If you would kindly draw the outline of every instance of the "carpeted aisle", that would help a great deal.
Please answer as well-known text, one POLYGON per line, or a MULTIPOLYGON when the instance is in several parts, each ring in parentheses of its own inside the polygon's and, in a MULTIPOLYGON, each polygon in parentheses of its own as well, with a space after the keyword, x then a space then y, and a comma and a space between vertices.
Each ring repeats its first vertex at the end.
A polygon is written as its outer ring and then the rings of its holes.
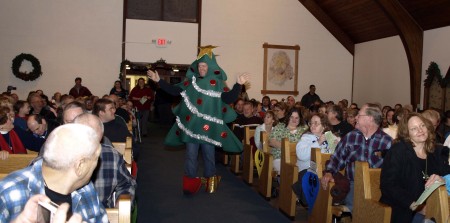
POLYGON ((153 223, 162 222, 166 223, 191 222, 213 222, 217 223, 226 222, 245 222, 272 223, 291 222, 259 195, 230 172, 227 168, 220 164, 217 164, 217 173, 222 176, 222 180, 219 185, 218 192, 214 194, 209 194, 204 191, 204 186, 198 194, 191 196, 185 196, 182 192, 182 182, 184 158, 184 147, 167 147, 163 145, 163 141, 165 134, 169 128, 158 126, 152 123, 149 137, 143 139, 140 151, 137 194, 138 198, 138 222, 147 223, 153 223))

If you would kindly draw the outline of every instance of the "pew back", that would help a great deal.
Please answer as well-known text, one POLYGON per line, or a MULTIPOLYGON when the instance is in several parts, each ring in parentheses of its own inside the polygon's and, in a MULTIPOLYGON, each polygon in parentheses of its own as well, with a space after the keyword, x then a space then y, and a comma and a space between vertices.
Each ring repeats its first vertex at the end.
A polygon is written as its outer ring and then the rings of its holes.
POLYGON ((31 162, 31 161, 37 157, 37 154, 9 154, 9 155, 8 159, 4 160, 0 160, 0 173, 3 173, 8 174, 17 170, 22 169, 28 166, 31 162))
POLYGON ((286 215, 292 219, 295 219, 296 209, 296 201, 297 199, 291 187, 298 179, 298 168, 296 165, 296 142, 291 142, 285 137, 282 141, 281 150, 281 163, 280 186, 279 209, 286 215))

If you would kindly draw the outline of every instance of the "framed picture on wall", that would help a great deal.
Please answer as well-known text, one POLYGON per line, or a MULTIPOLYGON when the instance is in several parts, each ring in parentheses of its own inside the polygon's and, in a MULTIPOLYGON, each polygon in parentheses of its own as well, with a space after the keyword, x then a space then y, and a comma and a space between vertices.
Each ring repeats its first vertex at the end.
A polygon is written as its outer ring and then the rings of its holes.
POLYGON ((260 93, 264 95, 269 94, 275 94, 298 95, 298 58, 300 49, 299 45, 292 46, 280 45, 273 45, 266 43, 263 44, 264 52, 264 58, 263 81, 263 88, 260 93))

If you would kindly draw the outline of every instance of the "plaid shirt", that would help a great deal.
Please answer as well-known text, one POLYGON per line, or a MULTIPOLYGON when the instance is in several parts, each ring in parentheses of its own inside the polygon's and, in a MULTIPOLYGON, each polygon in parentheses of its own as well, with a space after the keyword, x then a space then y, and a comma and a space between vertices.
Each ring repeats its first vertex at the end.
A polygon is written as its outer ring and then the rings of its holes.
POLYGON ((136 185, 136 181, 132 177, 125 165, 125 162, 122 156, 111 146, 106 144, 102 144, 102 150, 99 159, 99 166, 92 176, 92 180, 101 202, 107 208, 113 208, 114 206, 115 200, 117 200, 118 196, 122 194, 130 194, 133 201, 135 193, 136 185))
POLYGON ((347 177, 350 181, 354 181, 355 161, 368 161, 370 168, 380 168, 383 162, 380 152, 385 152, 391 147, 392 138, 380 129, 377 130, 369 139, 365 139, 363 134, 359 129, 355 129, 344 136, 337 146, 334 154, 330 158, 330 162, 326 167, 326 171, 334 174, 345 167, 347 177))
MULTIPOLYGON (((33 195, 38 194, 45 194, 45 188, 42 173, 42 159, 37 161, 32 165, 26 168, 17 171, 10 174, 1 181, 0 182, 0 222, 9 222, 16 218, 20 214, 29 198, 33 195)), ((83 221, 96 223, 97 222, 108 222, 106 212, 99 200, 96 192, 92 183, 90 183, 71 193, 72 201, 72 212, 81 214, 83 221)))

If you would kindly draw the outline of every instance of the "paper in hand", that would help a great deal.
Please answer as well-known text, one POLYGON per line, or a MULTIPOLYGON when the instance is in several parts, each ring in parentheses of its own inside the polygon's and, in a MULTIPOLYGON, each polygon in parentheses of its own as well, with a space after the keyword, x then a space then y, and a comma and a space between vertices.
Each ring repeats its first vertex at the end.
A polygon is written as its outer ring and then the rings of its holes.
POLYGON ((139 100, 141 104, 144 104, 147 100, 147 98, 145 97, 143 97, 139 100))
POLYGON ((423 203, 432 193, 435 190, 440 186, 443 185, 445 185, 445 182, 435 181, 434 183, 429 186, 430 187, 425 188, 424 192, 423 192, 416 202, 417 205, 419 205, 423 203))
POLYGON ((337 145, 337 137, 330 131, 328 131, 324 133, 325 135, 326 140, 328 144, 328 150, 331 152, 329 153, 334 153, 335 149, 337 145))

